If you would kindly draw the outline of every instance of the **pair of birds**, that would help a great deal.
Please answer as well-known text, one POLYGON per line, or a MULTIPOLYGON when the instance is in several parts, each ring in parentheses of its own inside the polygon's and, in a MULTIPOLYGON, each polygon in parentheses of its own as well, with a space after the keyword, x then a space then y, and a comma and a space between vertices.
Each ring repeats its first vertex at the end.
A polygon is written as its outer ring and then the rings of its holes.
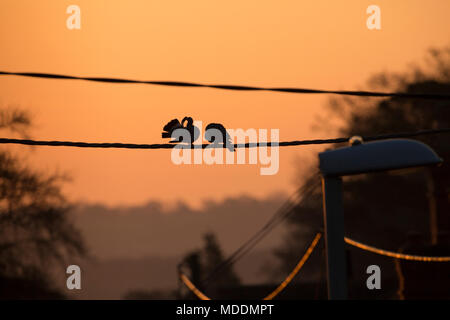
MULTIPOLYGON (((193 125, 193 119, 190 117, 184 117, 181 122, 177 118, 170 121, 163 127, 162 138, 171 138, 173 131, 179 129, 183 129, 187 130, 190 134, 191 139, 190 144, 191 144, 198 139, 200 135, 200 129, 193 125)), ((214 131, 219 131, 222 135, 223 148, 227 148, 231 151, 234 151, 234 146, 228 133, 223 125, 219 123, 211 123, 206 126, 205 131, 205 139, 211 143, 215 142, 216 138, 212 131, 209 129, 215 129, 214 131)), ((172 143, 176 143, 183 142, 182 137, 178 137, 180 138, 169 141, 172 143)))

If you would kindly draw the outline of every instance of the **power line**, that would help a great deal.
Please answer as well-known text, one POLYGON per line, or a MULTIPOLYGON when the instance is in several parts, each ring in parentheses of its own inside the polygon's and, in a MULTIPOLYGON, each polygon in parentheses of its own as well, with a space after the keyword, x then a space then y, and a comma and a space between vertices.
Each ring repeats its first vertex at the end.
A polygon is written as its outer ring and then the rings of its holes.
POLYGON ((223 261, 212 270, 203 281, 203 283, 205 286, 218 274, 223 270, 229 267, 235 263, 260 241, 273 229, 280 217, 282 217, 287 210, 288 212, 293 205, 294 205, 292 199, 298 192, 298 189, 294 194, 289 197, 285 202, 275 213, 267 223, 261 228, 252 236, 240 246, 231 254, 223 261))
MULTIPOLYGON (((424 262, 446 262, 450 261, 450 257, 425 256, 421 256, 398 253, 384 250, 369 246, 346 237, 344 237, 345 242, 361 249, 398 259, 410 260, 424 262)), ((282 282, 278 285, 276 289, 261 300, 273 300, 279 293, 285 289, 302 268, 316 247, 323 233, 318 232, 306 251, 305 253, 294 268, 282 282)), ((198 289, 186 275, 179 268, 179 276, 181 280, 186 286, 190 290, 201 300, 213 300, 198 289)))
MULTIPOLYGON (((316 247, 323 233, 319 232, 315 236, 311 243, 302 257, 299 261, 294 268, 278 286, 269 294, 261 300, 272 300, 281 292, 285 289, 298 273, 302 268, 316 247)), ((187 276, 179 268, 179 275, 180 279, 186 286, 192 292, 201 300, 213 300, 197 288, 187 276)))
MULTIPOLYGON (((49 141, 25 139, 0 138, 0 144, 16 144, 36 146, 70 147, 87 148, 107 148, 130 149, 173 149, 175 146, 194 149, 197 148, 223 148, 223 144, 204 144, 200 145, 178 144, 144 144, 111 142, 105 143, 93 143, 85 142, 63 141, 49 141)), ((277 147, 275 146, 283 147, 289 146, 312 145, 343 143, 348 142, 351 137, 342 137, 340 138, 319 139, 309 140, 299 140, 279 142, 265 142, 238 144, 234 144, 234 148, 277 147)), ((450 133, 450 128, 442 128, 440 129, 421 130, 412 132, 405 132, 385 134, 370 136, 364 136, 362 137, 364 141, 371 141, 385 139, 403 138, 435 134, 450 133)))
POLYGON ((215 275, 234 264, 245 255, 271 231, 294 212, 293 208, 306 199, 307 199, 317 186, 317 184, 306 186, 304 186, 291 195, 285 203, 281 206, 267 223, 250 238, 245 242, 226 259, 212 270, 209 275, 205 278, 204 283, 205 285, 212 280, 215 275), (297 199, 301 192, 302 200, 299 202, 292 199, 295 195, 297 199))
POLYGON ((380 97, 403 98, 427 99, 440 100, 450 100, 450 95, 438 94, 406 93, 383 92, 365 91, 330 90, 299 88, 279 87, 263 87, 236 85, 207 84, 190 82, 174 81, 156 81, 136 80, 120 78, 102 77, 84 77, 78 76, 47 73, 25 72, 16 72, 0 71, 0 75, 7 75, 27 77, 64 80, 81 80, 98 82, 122 84, 141 84, 165 86, 176 87, 195 87, 219 89, 223 90, 246 91, 265 91, 291 93, 304 94, 331 94, 366 97, 380 97))
MULTIPOLYGON (((269 221, 248 240, 244 243, 232 254, 215 268, 204 280, 204 284, 208 284, 214 276, 235 263, 253 248, 259 242, 274 228, 295 212, 292 209, 302 203, 304 199, 307 199, 317 186, 317 184, 313 184, 307 189, 301 188, 294 193, 280 208, 269 221), (297 202, 291 200, 294 195, 299 195, 303 190, 303 196, 301 201, 296 203, 297 202)), ((411 257, 411 255, 403 255, 389 252, 362 244, 348 238, 344 238, 346 242, 362 249, 368 250, 377 253, 399 258, 404 258, 403 256, 411 257)), ((421 258, 410 258, 416 260, 421 258)))
POLYGON ((179 274, 180 280, 185 284, 187 288, 193 292, 200 300, 211 300, 211 298, 210 298, 196 287, 192 282, 184 273, 180 271, 179 274))
MULTIPOLYGON (((300 203, 293 203, 280 215, 278 219, 274 220, 271 224, 267 226, 254 236, 256 236, 251 242, 249 241, 246 246, 242 245, 240 252, 236 255, 225 265, 221 268, 222 270, 228 266, 228 267, 234 264, 244 256, 250 251, 268 234, 276 227, 279 225, 295 212, 294 208, 298 205, 304 200, 307 199, 314 190, 313 185, 310 190, 305 192, 300 203)), ((221 271, 218 269, 217 273, 221 271)))
POLYGON ((263 300, 271 300, 277 296, 280 292, 286 288, 286 287, 293 279, 298 273, 304 265, 316 247, 316 246, 321 238, 322 234, 321 232, 317 233, 304 255, 292 271, 285 279, 273 292, 266 296, 263 300))

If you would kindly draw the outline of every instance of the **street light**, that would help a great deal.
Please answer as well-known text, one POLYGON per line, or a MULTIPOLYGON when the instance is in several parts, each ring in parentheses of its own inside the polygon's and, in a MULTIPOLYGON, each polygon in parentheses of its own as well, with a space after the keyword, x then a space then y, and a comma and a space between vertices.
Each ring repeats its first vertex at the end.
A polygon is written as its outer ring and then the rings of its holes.
POLYGON ((442 159, 427 145, 418 141, 406 139, 395 139, 364 143, 360 137, 355 137, 350 140, 352 146, 326 151, 319 154, 320 169, 322 176, 325 233, 327 256, 328 299, 347 299, 347 284, 346 263, 344 241, 344 221, 342 199, 342 176, 406 168, 435 165, 441 163, 442 159))

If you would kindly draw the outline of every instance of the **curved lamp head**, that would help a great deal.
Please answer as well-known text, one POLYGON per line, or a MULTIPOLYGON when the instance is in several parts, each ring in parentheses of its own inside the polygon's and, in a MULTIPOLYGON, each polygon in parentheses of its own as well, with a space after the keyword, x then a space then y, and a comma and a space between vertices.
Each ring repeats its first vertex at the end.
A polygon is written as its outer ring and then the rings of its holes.
POLYGON ((391 139, 359 144, 351 146, 323 152, 319 154, 320 166, 320 170, 324 176, 340 176, 381 171, 415 167, 435 165, 441 163, 442 159, 427 145, 419 141, 407 139, 391 139))

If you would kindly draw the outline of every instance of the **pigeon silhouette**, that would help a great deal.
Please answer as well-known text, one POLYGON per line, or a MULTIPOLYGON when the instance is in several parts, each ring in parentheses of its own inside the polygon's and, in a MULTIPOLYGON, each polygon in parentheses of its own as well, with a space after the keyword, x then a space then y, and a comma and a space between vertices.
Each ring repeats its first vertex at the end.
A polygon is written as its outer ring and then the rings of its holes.
MULTIPOLYGON (((171 138, 174 131, 178 129, 183 129, 187 130, 190 134, 191 139, 190 144, 197 140, 200 134, 200 130, 193 125, 193 119, 190 117, 184 117, 181 122, 177 119, 173 119, 170 121, 163 127, 162 138, 171 138)), ((183 142, 181 136, 176 138, 168 142, 172 143, 176 143, 183 142)))
POLYGON ((226 129, 222 124, 218 123, 209 123, 205 129, 205 139, 211 143, 215 142, 216 137, 214 136, 212 131, 209 130, 211 129, 215 129, 221 132, 222 136, 223 148, 227 148, 229 151, 233 152, 235 151, 234 146, 228 133, 226 129))

